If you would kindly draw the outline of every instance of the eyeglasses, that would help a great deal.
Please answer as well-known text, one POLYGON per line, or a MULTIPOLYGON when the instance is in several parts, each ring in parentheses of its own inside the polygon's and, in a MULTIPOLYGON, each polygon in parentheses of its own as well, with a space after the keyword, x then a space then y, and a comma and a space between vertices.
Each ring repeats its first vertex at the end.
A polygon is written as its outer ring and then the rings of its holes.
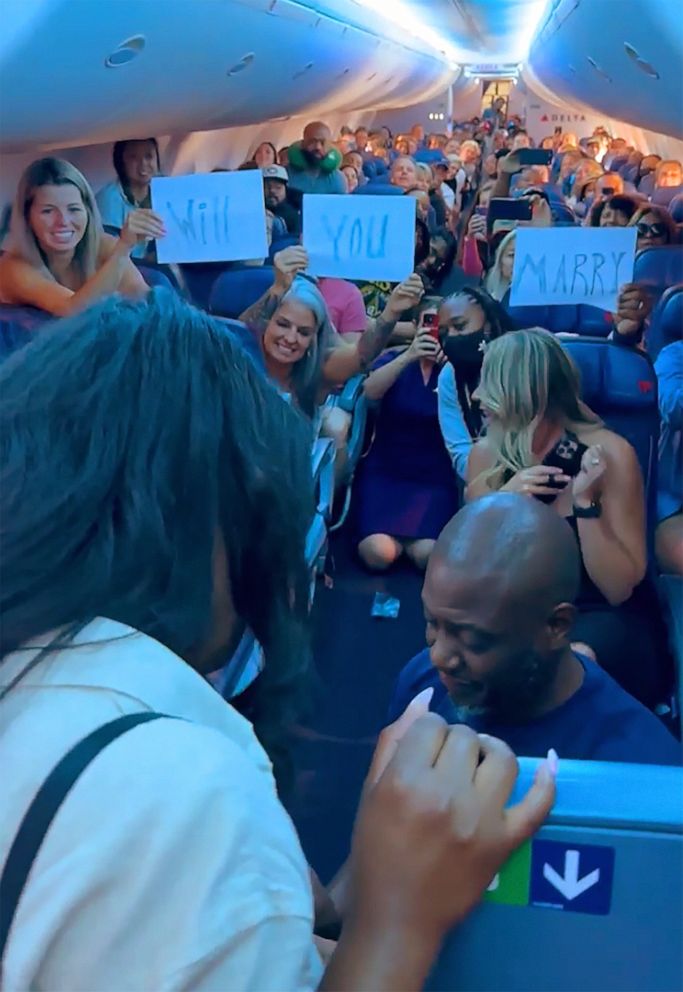
POLYGON ((643 223, 637 223, 637 231, 640 236, 645 237, 660 237, 666 235, 666 228, 664 224, 660 223, 649 224, 643 223))

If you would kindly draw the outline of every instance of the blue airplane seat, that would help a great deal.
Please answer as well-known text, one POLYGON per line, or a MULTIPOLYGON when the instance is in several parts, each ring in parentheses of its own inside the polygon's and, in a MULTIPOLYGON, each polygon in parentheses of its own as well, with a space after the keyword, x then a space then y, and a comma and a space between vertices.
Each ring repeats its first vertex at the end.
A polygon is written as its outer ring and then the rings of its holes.
POLYGON ((682 193, 683 193, 683 184, 675 187, 661 187, 654 190, 650 198, 652 203, 660 206, 669 207, 671 200, 682 193))
POLYGON ((661 297, 654 311, 646 336, 648 353, 654 362, 661 351, 667 345, 683 338, 683 283, 671 287, 661 297))
POLYGON ((419 149, 412 158, 416 162, 430 165, 436 162, 441 162, 444 160, 445 156, 443 151, 439 149, 419 149))
POLYGON ((635 164, 629 165, 624 168, 621 174, 625 182, 635 184, 638 176, 639 168, 639 163, 635 164))
POLYGON ((668 245, 664 246, 647 248, 637 252, 634 267, 633 282, 644 284, 656 300, 670 287, 683 282, 683 245, 668 245))
POLYGON ((655 187, 655 172, 651 172, 642 177, 642 178, 637 186, 638 192, 646 197, 650 197, 654 191, 655 187))
POLYGON ((138 262, 134 259, 132 259, 136 267, 149 287, 161 287, 169 289, 176 289, 176 288, 166 272, 161 268, 152 264, 144 262, 138 262))
POLYGON ((222 272, 216 279, 211 289, 209 299, 209 308, 212 313, 226 317, 237 318, 269 289, 273 282, 273 268, 269 266, 246 266, 242 268, 230 269, 222 272))
MULTIPOLYGON (((683 928, 683 768, 560 760, 557 800, 549 818, 536 836, 513 855, 493 880, 480 906, 447 938, 425 987, 428 992, 572 992, 578 989, 605 992, 671 992, 682 987, 683 928)), ((521 758, 519 779, 511 801, 518 801, 530 786, 538 761, 521 758)))
POLYGON ((373 158, 366 158, 363 162, 362 169, 364 174, 369 181, 377 177, 377 169, 376 162, 380 160, 373 158))
POLYGON ((300 244, 300 239, 293 235, 286 235, 288 236, 281 237, 273 241, 269 250, 268 258, 270 263, 272 263, 276 254, 280 251, 290 247, 296 246, 300 244))
POLYGON ((53 319, 52 315, 33 307, 0 304, 0 362, 6 358, 12 353, 30 342, 39 328, 53 319))
POLYGON ((635 450, 643 475, 650 534, 656 518, 657 466, 660 418, 659 417, 657 381, 652 362, 646 354, 605 340, 573 337, 563 339, 562 343, 579 369, 583 399, 605 422, 608 427, 627 439, 635 450))
POLYGON ((576 225, 577 220, 575 215, 569 206, 556 200, 554 201, 551 200, 550 205, 553 224, 564 226, 572 226, 576 225))
POLYGON ((567 304, 548 306, 510 306, 508 290, 502 301, 516 328, 540 327, 548 330, 555 334, 574 334, 593 337, 608 337, 612 329, 611 314, 592 306, 567 304))
POLYGON ((683 193, 678 193, 670 200, 668 208, 672 218, 676 224, 683 224, 683 193))
POLYGON ((363 186, 358 186, 352 195, 404 195, 405 191, 400 187, 390 184, 384 178, 371 180, 363 186))

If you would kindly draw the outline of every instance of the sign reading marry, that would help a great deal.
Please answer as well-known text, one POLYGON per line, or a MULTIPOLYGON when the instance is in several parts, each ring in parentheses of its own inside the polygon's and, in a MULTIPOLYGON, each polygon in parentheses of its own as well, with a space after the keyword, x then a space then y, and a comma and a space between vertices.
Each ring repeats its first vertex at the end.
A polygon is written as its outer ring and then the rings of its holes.
POLYGON ((259 169, 232 173, 197 174, 173 177, 152 178, 152 207, 164 220, 167 236, 157 240, 157 258, 160 263, 206 262, 265 258, 268 254, 262 174, 259 169))
POLYGON ((609 311, 615 311, 619 290, 623 285, 632 281, 636 243, 636 229, 632 228, 553 227, 549 228, 517 228, 510 303, 515 306, 574 304, 587 304, 609 311))
POLYGON ((303 244, 309 256, 309 273, 319 276, 397 282, 404 280, 414 270, 414 253, 416 202, 412 197, 380 195, 305 195, 303 205, 303 244))

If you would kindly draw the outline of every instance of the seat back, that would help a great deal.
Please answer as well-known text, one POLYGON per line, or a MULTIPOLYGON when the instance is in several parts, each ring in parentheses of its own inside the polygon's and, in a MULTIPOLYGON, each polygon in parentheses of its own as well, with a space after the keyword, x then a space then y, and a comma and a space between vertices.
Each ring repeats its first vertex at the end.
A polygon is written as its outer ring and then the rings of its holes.
POLYGON ((272 266, 248 266, 243 268, 228 270, 219 275, 213 284, 209 298, 209 308, 212 313, 231 318, 237 318, 269 289, 273 282, 274 273, 272 266))
POLYGON ((667 207, 673 198, 683 193, 683 186, 677 186, 675 187, 666 187, 656 188, 653 192, 650 198, 652 203, 662 206, 667 207))
POLYGON ((281 237, 273 241, 270 247, 268 257, 270 263, 272 263, 276 254, 281 251, 289 247, 297 246, 300 242, 299 238, 293 235, 286 235, 288 236, 281 237))
POLYGON ((374 179, 363 185, 356 188, 353 195, 404 195, 404 190, 400 187, 388 183, 382 179, 374 179))
POLYGON ((655 173, 653 172, 644 175, 637 187, 639 194, 649 197, 653 193, 655 186, 655 173))
POLYGON ((151 264, 145 263, 139 263, 133 260, 136 267, 149 287, 161 287, 169 289, 174 289, 173 284, 167 274, 161 269, 151 264))
POLYGON ((508 292, 502 302, 517 329, 532 327, 542 327, 556 334, 574 334, 593 337, 607 337, 612 329, 611 315, 607 312, 591 306, 566 304, 553 306, 510 306, 508 292))
POLYGON ((648 353, 654 362, 661 349, 683 337, 683 283, 670 288, 663 294, 654 311, 646 339, 648 353))
MULTIPOLYGON (((557 802, 540 832, 515 853, 492 881, 481 905, 448 937, 425 988, 431 992, 548 992, 574 992, 578 989, 599 989, 603 992, 666 992, 680 988, 683 947, 683 769, 670 767, 571 761, 563 761, 559 770, 557 802)), ((531 784, 538 761, 521 758, 519 779, 511 801, 518 801, 531 784)))
POLYGON ((595 338, 564 338, 562 342, 580 371, 582 398, 604 421, 608 427, 628 440, 635 450, 643 475, 649 524, 653 526, 656 519, 657 467, 659 432, 659 418, 657 380, 652 362, 645 353, 595 338))
POLYGON ((646 248, 638 252, 635 259, 633 281, 647 286, 653 296, 657 299, 670 287, 683 282, 683 245, 668 245, 666 246, 646 248))
POLYGON ((683 193, 679 193, 670 200, 668 208, 672 218, 675 223, 679 224, 683 223, 683 193))

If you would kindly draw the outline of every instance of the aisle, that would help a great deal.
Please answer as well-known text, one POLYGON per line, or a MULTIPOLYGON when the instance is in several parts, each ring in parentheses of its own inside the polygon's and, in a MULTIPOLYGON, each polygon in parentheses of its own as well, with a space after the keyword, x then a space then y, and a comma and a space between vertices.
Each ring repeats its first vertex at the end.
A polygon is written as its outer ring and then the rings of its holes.
POLYGON ((334 584, 330 589, 320 581, 314 609, 314 651, 318 681, 314 696, 314 708, 297 748, 298 788, 291 809, 307 857, 324 881, 329 878, 346 856, 357 801, 377 733, 383 723, 397 673, 406 662, 424 646, 424 626, 420 596, 422 578, 410 565, 401 565, 386 576, 373 576, 362 569, 351 552, 347 535, 343 532, 333 536, 329 567, 334 584), (375 592, 386 592, 400 600, 400 611, 397 619, 371 617, 371 610, 375 592))

